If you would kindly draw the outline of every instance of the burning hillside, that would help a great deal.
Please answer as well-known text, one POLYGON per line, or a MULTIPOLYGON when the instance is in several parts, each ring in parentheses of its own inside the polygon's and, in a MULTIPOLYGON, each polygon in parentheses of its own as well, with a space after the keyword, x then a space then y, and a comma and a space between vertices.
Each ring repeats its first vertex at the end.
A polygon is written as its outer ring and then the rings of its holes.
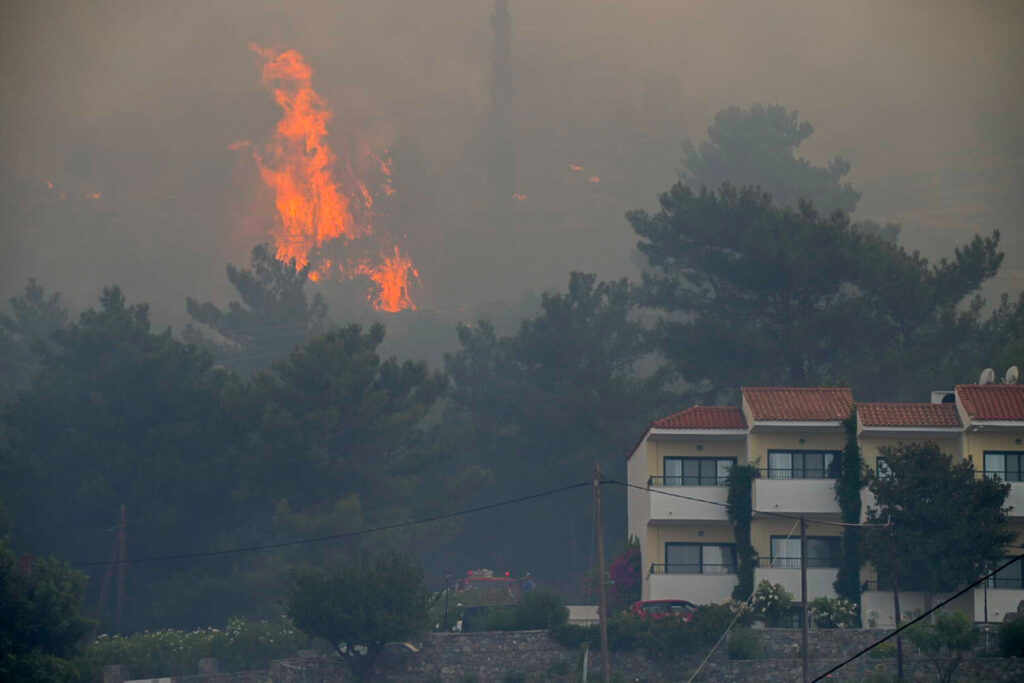
POLYGON ((274 193, 276 216, 271 234, 276 257, 284 262, 294 260, 298 267, 310 266, 310 279, 315 281, 344 280, 366 276, 372 283, 368 298, 377 310, 392 312, 416 308, 409 287, 419 277, 411 258, 400 249, 393 237, 374 228, 375 196, 393 194, 390 158, 378 156, 366 146, 340 160, 328 142, 328 125, 333 115, 325 100, 312 87, 312 68, 297 50, 282 51, 251 45, 251 49, 263 59, 262 83, 271 90, 283 114, 270 141, 260 147, 244 141, 231 146, 236 149, 250 149, 263 181, 274 193), (359 154, 368 158, 373 164, 360 163, 359 154), (358 169, 370 166, 373 171, 364 175, 358 169))

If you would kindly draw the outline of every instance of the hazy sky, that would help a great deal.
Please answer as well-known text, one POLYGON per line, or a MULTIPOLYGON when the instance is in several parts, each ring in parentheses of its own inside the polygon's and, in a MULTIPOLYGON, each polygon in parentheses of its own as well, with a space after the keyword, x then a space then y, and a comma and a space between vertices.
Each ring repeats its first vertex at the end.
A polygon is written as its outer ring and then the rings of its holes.
POLYGON ((225 262, 245 263, 252 243, 261 240, 274 217, 250 157, 228 148, 238 140, 266 141, 279 113, 262 84, 250 42, 300 50, 314 69, 314 85, 336 112, 330 132, 339 149, 352 139, 396 146, 396 188, 424 206, 397 226, 423 273, 422 305, 446 310, 517 298, 525 291, 564 286, 570 269, 595 270, 605 277, 633 274, 629 251, 636 240, 622 215, 629 208, 651 207, 674 180, 683 137, 702 140, 716 110, 758 102, 783 104, 814 124, 816 132, 800 152, 820 164, 838 152, 854 163, 849 179, 864 193, 856 216, 903 223, 902 244, 935 259, 976 233, 1001 229, 1008 258, 995 288, 1019 291, 1024 285, 1024 2, 921 1, 839 2, 632 0, 511 0, 519 191, 526 195, 516 233, 489 241, 482 226, 484 135, 488 94, 491 2, 484 0, 338 2, 249 0, 210 2, 8 2, 0 4, 0 146, 0 295, 10 296, 32 275, 79 307, 93 302, 104 284, 121 283, 131 300, 151 301, 157 321, 181 326, 186 296, 226 300, 225 262))

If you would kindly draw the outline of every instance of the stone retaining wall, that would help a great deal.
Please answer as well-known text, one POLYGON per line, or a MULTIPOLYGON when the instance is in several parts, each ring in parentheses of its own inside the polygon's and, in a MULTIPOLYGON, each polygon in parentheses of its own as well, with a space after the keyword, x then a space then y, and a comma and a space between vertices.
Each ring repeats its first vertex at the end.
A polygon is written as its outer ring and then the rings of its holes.
MULTIPOLYGON (((373 680, 388 683, 434 683, 438 681, 461 683, 501 681, 573 681, 579 666, 580 653, 555 644, 544 631, 428 634, 419 652, 388 652, 381 656, 373 680)), ((696 680, 728 683, 801 681, 801 660, 799 656, 800 630, 770 629, 756 632, 762 640, 762 658, 751 660, 728 660, 724 643, 713 655, 696 680)), ((199 675, 174 678, 173 683, 347 683, 352 680, 344 663, 336 657, 306 657, 273 662, 268 671, 199 675)), ((615 680, 654 683, 687 680, 699 663, 701 658, 686 658, 671 664, 650 660, 641 653, 611 652, 610 663, 615 680)), ((811 632, 811 673, 817 676, 878 638, 884 631, 824 630, 811 632)), ((1024 659, 976 658, 964 662, 959 676, 969 679, 1005 683, 1024 680, 1024 659)), ((895 671, 895 660, 862 657, 832 676, 831 681, 860 681, 868 672, 880 666, 895 671)), ((909 653, 904 662, 908 680, 930 680, 935 677, 926 661, 909 653)), ((600 653, 590 652, 590 680, 599 680, 600 653)), ((122 683, 124 676, 112 676, 104 683, 122 683)))

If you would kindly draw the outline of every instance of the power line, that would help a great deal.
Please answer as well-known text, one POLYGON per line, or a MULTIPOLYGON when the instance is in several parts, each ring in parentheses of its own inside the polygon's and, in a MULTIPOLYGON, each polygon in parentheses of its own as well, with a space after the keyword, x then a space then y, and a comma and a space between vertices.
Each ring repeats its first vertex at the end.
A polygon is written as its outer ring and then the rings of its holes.
POLYGON ((113 564, 155 562, 174 560, 202 558, 295 546, 353 537, 414 526, 456 517, 515 504, 548 496, 578 488, 591 486, 593 482, 589 480, 511 499, 455 512, 393 524, 385 525, 354 531, 269 544, 200 552, 148 557, 140 559, 74 562, 70 563, 79 567, 97 566, 108 566, 113 564))
POLYGON ((819 681, 863 655, 931 614, 991 577, 1024 558, 1024 553, 1011 559, 979 579, 970 584, 917 617, 898 628, 884 637, 876 641, 839 664, 813 679, 812 683, 819 681))
MULTIPOLYGON (((696 502, 728 508, 728 504, 665 491, 614 480, 605 479, 604 482, 655 493, 696 502)), ((811 523, 843 527, 872 528, 887 528, 889 524, 879 524, 849 523, 812 519, 811 523)), ((801 516, 770 511, 752 510, 752 513, 800 521, 801 516)))

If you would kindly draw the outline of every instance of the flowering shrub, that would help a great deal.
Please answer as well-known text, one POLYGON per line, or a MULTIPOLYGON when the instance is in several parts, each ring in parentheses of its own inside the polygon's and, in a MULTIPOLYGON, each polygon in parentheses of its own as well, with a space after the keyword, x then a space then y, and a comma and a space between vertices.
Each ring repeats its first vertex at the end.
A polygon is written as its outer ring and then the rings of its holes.
POLYGON ((808 615, 811 623, 818 628, 855 628, 859 625, 857 605, 849 601, 841 598, 832 599, 821 597, 810 601, 808 608, 808 615))
POLYGON ((167 630, 140 633, 128 636, 111 636, 104 634, 86 646, 81 670, 89 672, 83 680, 102 681, 102 670, 105 665, 118 664, 125 666, 134 677, 178 676, 198 673, 198 659, 212 657, 219 659, 221 671, 228 672, 266 668, 271 660, 294 655, 297 650, 308 645, 308 638, 285 619, 268 622, 232 618, 224 630, 210 628, 193 631, 167 630))
POLYGON ((792 608, 793 602, 793 596, 780 584, 762 580, 756 588, 751 604, 753 612, 763 618, 767 626, 776 626, 783 625, 792 608))

